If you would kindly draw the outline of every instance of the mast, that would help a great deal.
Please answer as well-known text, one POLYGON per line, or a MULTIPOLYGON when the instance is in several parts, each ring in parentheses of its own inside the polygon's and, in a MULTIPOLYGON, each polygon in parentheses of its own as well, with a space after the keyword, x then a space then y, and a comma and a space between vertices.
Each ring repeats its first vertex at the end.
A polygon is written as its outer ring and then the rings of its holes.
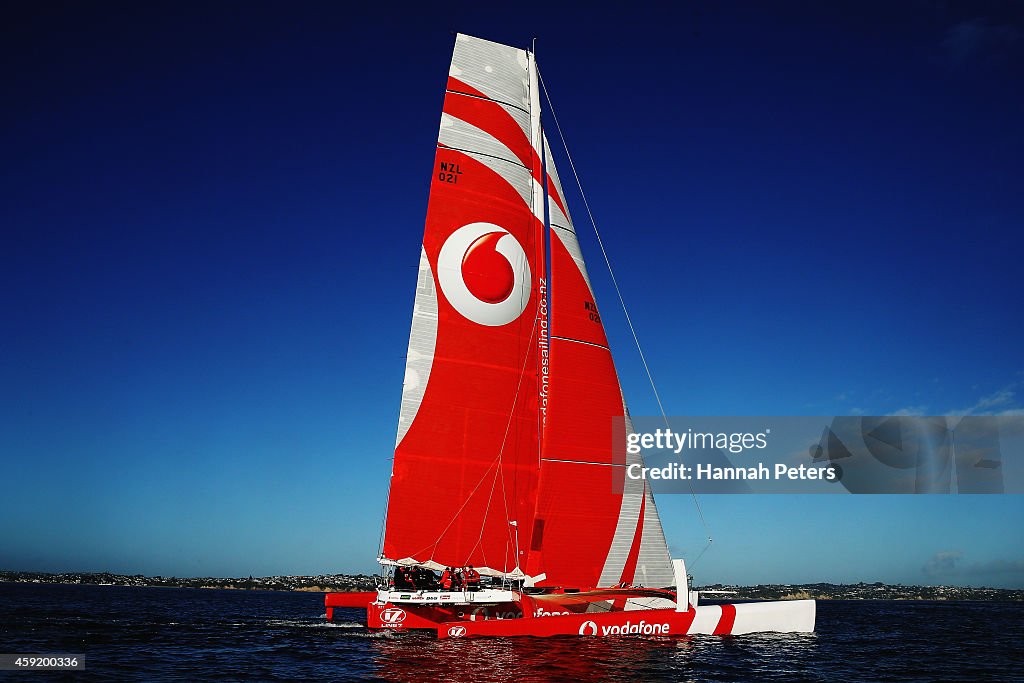
POLYGON ((533 162, 532 211, 542 221, 543 231, 537 243, 537 263, 541 264, 538 277, 538 367, 538 419, 537 467, 540 468, 543 430, 546 421, 547 391, 550 382, 549 349, 549 310, 548 299, 550 289, 547 268, 547 236, 550 229, 545 211, 546 202, 545 179, 543 164, 545 152, 545 140, 542 128, 539 77, 537 66, 535 48, 528 55, 529 76, 531 141, 533 150, 533 162))

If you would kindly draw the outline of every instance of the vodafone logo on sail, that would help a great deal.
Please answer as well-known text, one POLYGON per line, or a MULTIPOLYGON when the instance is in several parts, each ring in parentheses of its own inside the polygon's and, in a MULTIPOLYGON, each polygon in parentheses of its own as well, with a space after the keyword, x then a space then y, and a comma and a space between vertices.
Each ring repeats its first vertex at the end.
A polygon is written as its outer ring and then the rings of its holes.
POLYGON ((530 299, 531 275, 528 258, 518 240, 505 229, 492 223, 478 222, 460 227, 451 234, 441 248, 438 259, 438 280, 445 297, 462 316, 478 324, 489 326, 502 326, 515 320, 523 313, 530 299))

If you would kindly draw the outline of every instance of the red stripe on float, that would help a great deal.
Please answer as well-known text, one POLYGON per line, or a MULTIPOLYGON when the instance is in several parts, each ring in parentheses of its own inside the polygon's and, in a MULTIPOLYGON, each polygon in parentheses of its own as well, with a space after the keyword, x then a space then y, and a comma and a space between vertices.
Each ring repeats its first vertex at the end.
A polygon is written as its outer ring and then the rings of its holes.
POLYGON ((731 634, 735 622, 736 612, 735 606, 731 604, 724 604, 721 606, 722 614, 718 623, 714 631, 714 635, 722 635, 731 634))

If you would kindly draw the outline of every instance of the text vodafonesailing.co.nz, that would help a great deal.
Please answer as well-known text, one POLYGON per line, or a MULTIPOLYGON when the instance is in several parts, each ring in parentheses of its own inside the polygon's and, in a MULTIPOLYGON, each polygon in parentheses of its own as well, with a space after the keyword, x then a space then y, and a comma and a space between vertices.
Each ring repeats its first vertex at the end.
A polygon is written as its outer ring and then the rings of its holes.
POLYGON ((540 389, 539 393, 540 401, 541 427, 546 424, 546 420, 549 391, 549 327, 548 318, 547 287, 545 278, 539 278, 539 306, 538 315, 539 337, 540 369, 540 389))

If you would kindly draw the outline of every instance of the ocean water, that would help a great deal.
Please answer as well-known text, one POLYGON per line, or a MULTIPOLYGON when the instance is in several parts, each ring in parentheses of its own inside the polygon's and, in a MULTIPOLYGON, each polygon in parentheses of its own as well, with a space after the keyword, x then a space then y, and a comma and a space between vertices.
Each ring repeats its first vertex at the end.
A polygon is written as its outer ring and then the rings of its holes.
POLYGON ((637 681, 1024 681, 1024 603, 872 601, 820 601, 817 633, 804 635, 706 636, 651 639, 632 637, 609 639, 590 638, 438 640, 431 635, 370 632, 361 626, 359 610, 338 610, 339 622, 326 624, 321 594, 244 591, 0 583, 0 652, 85 654, 87 671, 72 673, 0 673, 18 680, 78 679, 107 681, 212 680, 540 681, 574 680, 637 681))

